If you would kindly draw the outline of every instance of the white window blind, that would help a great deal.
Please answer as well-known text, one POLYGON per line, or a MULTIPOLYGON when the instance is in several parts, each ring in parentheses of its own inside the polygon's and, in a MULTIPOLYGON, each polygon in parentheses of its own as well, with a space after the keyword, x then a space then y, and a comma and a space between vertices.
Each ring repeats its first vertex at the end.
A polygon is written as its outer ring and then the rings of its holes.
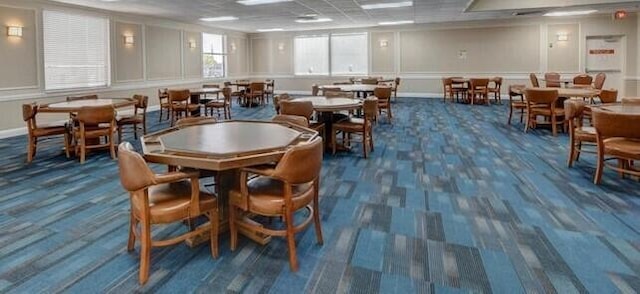
POLYGON ((211 34, 203 33, 203 76, 206 78, 210 78, 225 77, 225 72, 226 55, 225 50, 225 36, 223 35, 211 34))
POLYGON ((294 39, 294 56, 295 75, 329 75, 329 38, 327 34, 322 36, 299 36, 294 39))
POLYGON ((109 53, 109 22, 107 18, 73 14, 55 11, 43 11, 43 18, 44 58, 45 90, 51 90, 108 86, 110 82, 109 53))
POLYGON ((368 72, 368 37, 367 33, 359 33, 355 34, 331 34, 331 70, 333 75, 366 75, 368 72))

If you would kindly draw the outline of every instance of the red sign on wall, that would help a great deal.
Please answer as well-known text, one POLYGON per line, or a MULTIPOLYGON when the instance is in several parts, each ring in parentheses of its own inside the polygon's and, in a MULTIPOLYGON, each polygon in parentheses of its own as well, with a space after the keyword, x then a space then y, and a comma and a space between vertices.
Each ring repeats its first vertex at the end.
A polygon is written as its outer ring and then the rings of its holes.
POLYGON ((613 49, 593 49, 589 51, 589 54, 596 55, 611 54, 615 54, 615 50, 613 49))

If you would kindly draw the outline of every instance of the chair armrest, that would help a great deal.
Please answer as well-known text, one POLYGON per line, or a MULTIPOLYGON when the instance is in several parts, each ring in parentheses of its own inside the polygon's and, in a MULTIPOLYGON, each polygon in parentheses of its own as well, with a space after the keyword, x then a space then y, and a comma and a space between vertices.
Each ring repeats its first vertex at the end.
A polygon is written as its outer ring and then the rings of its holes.
POLYGON ((196 179, 200 176, 198 171, 181 171, 179 172, 171 172, 164 174, 159 174, 155 175, 155 180, 157 184, 170 183, 186 179, 196 179))
POLYGON ((251 167, 243 168, 242 171, 264 176, 272 176, 275 171, 275 165, 265 164, 263 165, 253 166, 251 167))

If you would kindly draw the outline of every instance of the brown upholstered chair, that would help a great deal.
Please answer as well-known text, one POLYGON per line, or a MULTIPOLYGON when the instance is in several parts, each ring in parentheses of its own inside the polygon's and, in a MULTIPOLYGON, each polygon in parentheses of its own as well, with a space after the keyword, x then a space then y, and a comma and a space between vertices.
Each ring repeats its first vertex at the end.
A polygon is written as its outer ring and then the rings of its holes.
POLYGON ((263 82, 251 82, 247 92, 245 92, 244 98, 246 99, 245 103, 249 105, 249 107, 251 107, 253 103, 254 100, 260 104, 264 104, 265 98, 265 83, 263 82))
POLYGON ((27 125, 27 162, 30 163, 35 155, 39 138, 45 138, 63 135, 66 155, 69 159, 70 138, 68 125, 64 124, 60 125, 55 124, 51 125, 38 125, 36 118, 38 111, 38 105, 34 103, 22 105, 23 113, 23 119, 27 125))
POLYGON ((535 88, 540 87, 540 85, 537 77, 535 73, 530 73, 529 77, 533 88, 534 86, 535 88))
MULTIPOLYGON (((203 86, 201 86, 205 89, 209 89, 212 88, 219 89, 221 85, 217 84, 203 84, 203 86)), ((208 95, 210 95, 212 94, 204 94, 203 100, 202 98, 200 101, 200 103, 205 103, 205 104, 213 99, 213 98, 208 95)), ((219 92, 217 93, 215 93, 215 99, 219 99, 219 92)))
MULTIPOLYGON (((241 105, 245 90, 238 90, 237 91, 233 91, 232 90, 231 95, 232 100, 235 96, 236 97, 239 105, 240 103, 241 105)), ((231 88, 232 87, 232 83, 227 81, 223 83, 225 88, 227 87, 231 88)))
POLYGON ((545 73, 545 81, 546 87, 559 88, 561 87, 561 83, 560 80, 561 76, 559 73, 551 72, 549 73, 545 73))
POLYGON ((378 78, 373 78, 369 77, 371 78, 363 78, 361 81, 362 84, 369 85, 377 85, 378 83, 378 78))
POLYGON ((632 114, 624 114, 602 110, 594 109, 592 113, 594 126, 596 130, 597 148, 598 155, 596 172, 594 179, 594 184, 600 184, 604 168, 607 167, 619 172, 623 177, 626 173, 640 178, 640 171, 634 168, 631 162, 640 160, 640 128, 636 127, 629 127, 640 125, 640 116, 632 114), (605 160, 617 159, 618 163, 617 166, 605 163, 605 160))
POLYGON ((322 90, 322 95, 325 96, 326 96, 328 92, 341 92, 341 88, 339 87, 323 87, 322 90))
POLYGON ((128 251, 134 250, 136 239, 140 240, 140 253, 139 284, 145 284, 148 279, 150 268, 152 247, 167 246, 180 243, 187 239, 201 234, 209 230, 211 254, 214 258, 218 256, 218 203, 215 195, 200 191, 198 173, 194 171, 184 172, 171 172, 164 174, 155 174, 147 165, 142 156, 134 151, 132 145, 126 141, 118 146, 119 156, 118 160, 121 185, 130 193, 130 217, 129 234, 127 246, 128 251), (152 240, 152 225, 173 223, 185 221, 190 222, 201 214, 209 218, 209 224, 201 226, 184 234, 165 240, 152 240))
POLYGON ((175 125, 177 127, 182 127, 190 125, 205 124, 218 122, 215 118, 211 117, 203 116, 199 116, 201 117, 186 117, 178 120, 175 125))
POLYGON ((309 124, 307 119, 301 116, 296 115, 292 115, 276 114, 272 119, 272 121, 277 122, 285 122, 304 127, 309 127, 309 124))
POLYGON ((374 90, 374 95, 378 100, 378 109, 380 116, 384 111, 387 115, 387 118, 390 123, 393 117, 391 105, 390 101, 392 92, 392 89, 389 87, 376 87, 374 90))
POLYGON ((598 90, 602 90, 603 89, 606 78, 606 74, 604 73, 598 73, 595 77, 594 84, 594 88, 598 90))
POLYGON ((495 77, 490 81, 492 82, 494 86, 492 87, 488 87, 488 93, 492 93, 494 97, 494 102, 500 104, 502 104, 501 99, 501 86, 503 81, 503 77, 495 77))
POLYGON ((168 93, 169 100, 171 113, 171 125, 173 125, 176 120, 182 117, 186 117, 191 116, 191 111, 200 111, 200 105, 190 103, 189 100, 191 95, 189 90, 185 89, 186 90, 169 90, 168 93))
MULTIPOLYGON (((585 101, 569 99, 564 101, 565 118, 568 123, 569 137, 569 151, 567 163, 568 167, 572 167, 574 161, 578 160, 580 155, 583 151, 582 146, 584 142, 595 146, 596 138, 596 133, 594 127, 587 127, 583 126, 585 103, 585 101)), ((589 152, 588 150, 583 152, 589 152)))
POLYGON ((593 78, 589 75, 583 74, 579 75, 578 75, 573 78, 573 83, 574 87, 583 88, 587 87, 591 87, 592 85, 593 78))
POLYGON ((66 101, 72 101, 85 100, 98 99, 98 96, 96 95, 85 95, 83 96, 70 96, 66 97, 66 101))
POLYGON ((308 101, 298 101, 292 100, 290 101, 280 101, 280 114, 287 115, 295 115, 303 117, 308 121, 309 128, 310 128, 318 132, 319 134, 323 135, 324 130, 325 126, 323 122, 312 120, 312 118, 314 111, 312 102, 308 101))
POLYGON ((283 93, 281 94, 276 96, 275 95, 273 100, 274 102, 274 106, 276 113, 276 114, 280 114, 280 102, 283 101, 291 100, 292 99, 288 93, 283 93))
POLYGON ((220 118, 220 109, 223 109, 224 119, 231 119, 231 95, 232 91, 230 87, 225 87, 222 91, 223 95, 223 99, 217 99, 209 101, 205 105, 205 115, 209 114, 209 115, 213 116, 213 110, 216 109, 217 117, 220 118))
POLYGON ((613 103, 617 102, 618 91, 614 89, 608 89, 610 90, 604 89, 600 91, 599 97, 601 101, 601 103, 613 103))
POLYGON ((364 118, 350 118, 333 124, 331 132, 332 138, 332 150, 335 155, 337 144, 336 132, 342 132, 342 140, 343 144, 351 142, 351 134, 359 134, 362 139, 364 158, 367 158, 368 150, 369 147, 373 153, 374 149, 373 130, 372 123, 376 120, 376 116, 378 113, 378 101, 375 99, 365 99, 363 107, 364 109, 364 118))
POLYGON ((142 130, 142 131, 145 136, 147 132, 146 125, 146 113, 148 105, 148 96, 138 95, 134 95, 133 99, 136 100, 136 104, 134 106, 134 112, 132 115, 122 116, 117 116, 116 120, 118 135, 118 142, 122 142, 122 136, 123 128, 127 125, 133 125, 133 130, 134 138, 137 139, 138 124, 142 130))
POLYGON ((318 96, 319 94, 319 86, 317 84, 313 84, 312 87, 312 96, 318 96))
POLYGON ((160 109, 159 110, 159 122, 161 122, 163 118, 163 111, 166 111, 166 119, 169 120, 170 118, 171 109, 169 101, 168 91, 167 87, 162 89, 158 89, 158 96, 160 109))
POLYGON ((400 85, 401 80, 400 77, 396 77, 392 86, 392 91, 393 93, 394 103, 397 99, 397 92, 400 85))
POLYGON ((272 99, 274 97, 275 89, 275 81, 272 79, 267 79, 266 81, 265 98, 268 104, 269 102, 269 98, 271 95, 272 99))
POLYGON ((474 104, 476 99, 481 99, 483 104, 489 104, 488 95, 488 89, 489 79, 483 78, 478 79, 472 78, 469 83, 470 85, 468 91, 468 98, 471 104, 474 104))
POLYGON ((511 122, 514 110, 520 110, 520 123, 524 122, 523 121, 524 115, 527 108, 527 104, 524 98, 524 91, 526 87, 525 85, 509 85, 509 109, 508 124, 511 124, 511 122))
POLYGON ((558 90, 540 89, 531 88, 525 90, 525 93, 527 105, 527 120, 524 131, 527 132, 529 128, 534 128, 540 124, 551 124, 553 137, 557 135, 557 125, 564 125, 564 110, 556 106, 558 95, 558 90), (540 122, 536 120, 539 115, 550 119, 548 121, 540 122))
POLYGON ((73 135, 75 142, 75 153, 80 156, 80 162, 84 164, 86 155, 87 149, 93 149, 109 147, 112 159, 116 158, 114 139, 114 134, 116 130, 115 109, 110 105, 106 106, 90 107, 82 107, 75 116, 76 126, 74 126, 73 135), (103 143, 101 138, 105 138, 103 143))
POLYGON ((288 246, 289 262, 292 271, 297 271, 299 267, 296 253, 295 234, 303 230, 313 221, 315 225, 316 238, 319 244, 323 244, 319 211, 319 182, 323 153, 323 146, 321 138, 317 138, 311 142, 295 146, 289 149, 275 167, 269 165, 263 168, 247 168, 240 171, 240 189, 230 191, 229 198, 229 221, 231 250, 235 250, 237 246, 238 226, 267 235, 286 237, 288 246), (283 217, 286 229, 273 229, 249 223, 236 216, 239 209, 254 214, 271 217, 283 217), (299 224, 294 223, 294 213, 301 209, 307 209, 310 214, 299 224), (259 175, 249 180, 249 174, 259 175))

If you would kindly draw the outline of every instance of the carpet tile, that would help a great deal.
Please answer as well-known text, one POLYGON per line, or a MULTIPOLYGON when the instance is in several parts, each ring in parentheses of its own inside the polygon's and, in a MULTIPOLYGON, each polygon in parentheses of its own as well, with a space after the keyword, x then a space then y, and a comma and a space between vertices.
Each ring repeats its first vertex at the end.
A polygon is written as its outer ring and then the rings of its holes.
MULTIPOLYGON (((25 164, 25 136, 0 139, 0 293, 64 292, 68 293, 127 292, 188 293, 596 293, 629 293, 640 292, 640 182, 632 178, 623 179, 610 170, 605 172, 602 186, 593 186, 594 156, 586 153, 573 168, 566 168, 567 135, 552 136, 548 130, 538 129, 523 134, 523 124, 506 125, 507 105, 475 106, 445 103, 438 99, 401 98, 393 104, 395 117, 392 123, 383 118, 375 126, 375 150, 369 159, 363 159, 360 145, 350 152, 325 154, 321 178, 320 206, 325 245, 317 245, 312 227, 296 236, 300 269, 294 273, 289 270, 286 241, 277 237, 264 247, 241 237, 238 250, 230 252, 228 235, 220 238, 220 257, 212 260, 207 244, 192 248, 182 245, 152 249, 151 277, 145 286, 138 285, 139 247, 132 254, 126 251, 129 199, 119 182, 117 164, 105 153, 90 153, 84 166, 60 153, 60 139, 41 142, 34 163, 25 164)), ((241 108, 233 105, 233 116, 239 119, 267 119, 274 115, 273 107, 241 108)), ((157 226, 153 235, 160 239, 184 231, 184 225, 157 226)), ((167 122, 158 123, 158 112, 149 113, 149 130, 166 129, 167 122)), ((166 167, 152 164, 152 168, 162 172, 166 167)), ((141 148, 129 134, 125 138, 141 148)))

